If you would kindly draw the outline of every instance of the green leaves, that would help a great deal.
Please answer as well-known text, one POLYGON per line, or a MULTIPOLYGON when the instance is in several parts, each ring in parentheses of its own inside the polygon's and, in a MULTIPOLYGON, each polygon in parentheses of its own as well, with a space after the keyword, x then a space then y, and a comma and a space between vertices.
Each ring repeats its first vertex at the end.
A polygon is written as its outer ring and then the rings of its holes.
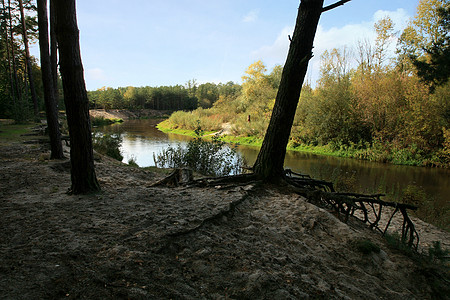
POLYGON ((175 147, 171 146, 154 156, 155 166, 162 168, 189 168, 201 174, 209 176, 224 176, 232 174, 240 174, 243 161, 241 157, 236 153, 236 149, 229 146, 216 135, 213 135, 211 141, 207 141, 202 138, 204 132, 199 125, 195 131, 196 137, 192 140, 184 147, 179 144, 175 147))

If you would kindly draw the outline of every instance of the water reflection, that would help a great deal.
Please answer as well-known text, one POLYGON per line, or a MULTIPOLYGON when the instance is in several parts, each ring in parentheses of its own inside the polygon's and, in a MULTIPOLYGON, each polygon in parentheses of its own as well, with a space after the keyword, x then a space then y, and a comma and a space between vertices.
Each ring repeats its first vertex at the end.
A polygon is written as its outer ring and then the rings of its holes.
MULTIPOLYGON (((334 182, 337 186, 349 187, 354 191, 364 193, 389 193, 393 198, 409 185, 414 185, 424 189, 428 197, 432 198, 447 206, 450 198, 450 170, 443 169, 400 166, 350 159, 322 156, 307 153, 287 151, 285 167, 299 173, 309 174, 314 178, 326 180, 334 182)), ((154 166, 153 153, 157 154, 163 149, 170 145, 184 144, 192 138, 189 137, 163 133, 155 127, 160 120, 131 120, 123 123, 101 128, 102 132, 119 133, 123 136, 122 152, 125 163, 132 157, 140 167, 154 166)), ((255 147, 239 146, 238 151, 251 166, 255 162, 259 149, 255 147)))

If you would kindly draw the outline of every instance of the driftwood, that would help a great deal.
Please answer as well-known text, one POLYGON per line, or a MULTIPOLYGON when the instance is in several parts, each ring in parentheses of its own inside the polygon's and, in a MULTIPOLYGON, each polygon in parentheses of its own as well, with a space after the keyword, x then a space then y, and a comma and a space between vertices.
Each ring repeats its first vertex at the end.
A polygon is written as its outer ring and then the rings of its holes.
POLYGON ((371 229, 375 229, 385 235, 395 214, 400 212, 403 218, 402 232, 401 237, 403 242, 407 243, 409 247, 417 249, 419 241, 419 236, 412 221, 408 215, 407 210, 417 210, 417 207, 412 205, 393 202, 384 201, 380 199, 385 194, 377 194, 369 195, 353 193, 339 193, 335 192, 332 183, 326 181, 313 179, 306 175, 298 174, 286 169, 286 181, 297 188, 297 192, 303 196, 319 205, 332 208, 343 222, 347 223, 350 216, 355 217, 368 224, 371 229), (394 208, 386 225, 382 229, 380 222, 384 207, 390 207, 394 208), (361 212, 362 218, 357 216, 355 212, 361 212), (376 218, 372 221, 368 215, 372 215, 376 218))

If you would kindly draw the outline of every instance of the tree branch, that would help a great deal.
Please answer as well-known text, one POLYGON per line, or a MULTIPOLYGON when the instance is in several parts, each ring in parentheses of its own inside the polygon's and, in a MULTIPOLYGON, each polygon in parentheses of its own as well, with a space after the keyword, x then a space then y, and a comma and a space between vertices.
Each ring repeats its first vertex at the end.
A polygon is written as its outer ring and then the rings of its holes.
POLYGON ((352 1, 350 0, 343 0, 339 1, 335 3, 330 5, 323 8, 322 7, 322 12, 324 12, 335 8, 339 6, 343 5, 347 2, 352 1))

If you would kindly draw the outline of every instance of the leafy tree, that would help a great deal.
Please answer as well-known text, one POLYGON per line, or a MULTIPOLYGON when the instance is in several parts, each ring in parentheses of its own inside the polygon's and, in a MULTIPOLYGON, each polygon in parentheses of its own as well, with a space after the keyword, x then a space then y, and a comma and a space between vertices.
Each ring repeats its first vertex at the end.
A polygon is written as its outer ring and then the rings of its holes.
POLYGON ((213 83, 206 83, 199 85, 196 89, 196 94, 195 94, 198 100, 198 107, 206 108, 210 108, 219 98, 219 90, 217 85, 213 83))
POLYGON ((271 106, 271 102, 275 97, 276 91, 273 87, 274 83, 271 81, 270 76, 266 75, 267 69, 265 65, 261 61, 257 61, 249 66, 245 73, 246 75, 242 76, 243 83, 242 86, 242 103, 243 109, 247 114, 251 115, 253 119, 266 115, 270 112, 271 106))
POLYGON ((395 35, 394 32, 394 24, 392 20, 388 17, 384 17, 377 22, 374 26, 375 31, 377 35, 376 37, 374 51, 375 66, 379 69, 382 68, 387 58, 387 51, 389 46, 392 42, 395 35))
POLYGON ((424 81, 431 84, 434 91, 434 85, 441 85, 447 82, 450 75, 450 6, 445 7, 438 7, 438 14, 439 18, 438 25, 438 31, 443 33, 432 44, 424 49, 426 58, 421 60, 414 56, 411 57, 414 65, 417 69, 419 77, 424 81))
POLYGON ((408 27, 402 33, 399 46, 400 60, 403 64, 403 69, 414 70, 413 66, 416 68, 422 80, 431 84, 432 90, 437 85, 445 83, 448 78, 448 72, 449 16, 449 4, 447 0, 421 0, 418 5, 416 14, 408 27))

